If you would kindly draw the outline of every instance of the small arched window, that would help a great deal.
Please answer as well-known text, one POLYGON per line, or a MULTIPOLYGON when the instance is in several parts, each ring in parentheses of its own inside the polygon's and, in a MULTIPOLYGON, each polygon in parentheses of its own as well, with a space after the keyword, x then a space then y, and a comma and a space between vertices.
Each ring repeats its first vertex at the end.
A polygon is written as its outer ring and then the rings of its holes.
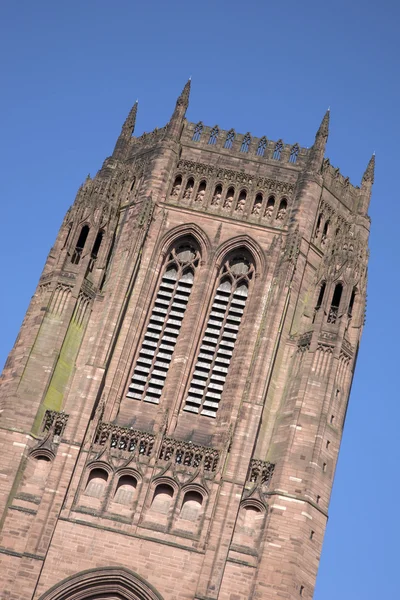
POLYGON ((215 418, 219 405, 234 349, 248 294, 248 287, 254 273, 254 268, 252 260, 247 251, 238 250, 225 260, 220 272, 213 302, 201 343, 196 363, 185 404, 184 410, 215 418))
POLYGON ((274 152, 272 158, 275 160, 280 160, 283 149, 283 143, 280 139, 275 145, 274 152))
POLYGON ((89 496, 97 498, 101 498, 105 490, 107 484, 108 478, 108 472, 101 468, 95 468, 90 471, 85 490, 85 494, 89 496))
POLYGON ((335 287, 329 312, 327 322, 333 324, 335 324, 338 318, 339 310, 343 289, 343 285, 339 282, 335 287))
POLYGON ((219 133, 219 129, 218 126, 216 126, 211 130, 208 144, 211 145, 215 145, 217 141, 219 133))
POLYGON ((187 182, 183 197, 185 199, 189 200, 191 199, 194 187, 194 180, 193 178, 189 178, 187 182))
POLYGON ((251 141, 251 137, 250 133, 246 133, 244 137, 243 138, 240 150, 240 152, 245 153, 247 153, 249 150, 250 145, 251 141))
POLYGON ((273 212, 275 204, 275 198, 274 196, 270 196, 268 199, 267 204, 264 215, 267 219, 271 219, 273 212))
POLYGON ((323 282, 320 287, 319 294, 318 296, 316 306, 315 304, 313 323, 315 320, 315 318, 317 313, 321 307, 323 300, 325 292, 326 286, 326 284, 327 283, 323 282))
POLYGON ((245 190, 242 190, 239 195, 238 201, 236 207, 236 212, 243 213, 245 208, 246 202, 247 194, 245 190))
POLYGON ((223 207, 224 209, 229 210, 231 209, 234 197, 235 191, 236 190, 232 187, 229 187, 226 193, 226 194, 223 207))
POLYGON ((39 484, 45 480, 49 471, 51 461, 49 457, 41 454, 34 457, 34 471, 32 479, 32 483, 39 484))
POLYGON ((131 505, 134 498, 137 485, 137 481, 136 478, 130 475, 123 475, 119 478, 118 482, 114 497, 114 502, 121 504, 127 505, 131 505))
POLYGON ((98 256, 104 233, 104 231, 100 230, 97 235, 92 249, 91 258, 95 260, 98 256))
POLYGON ((168 514, 172 501, 174 495, 174 491, 171 485, 165 484, 159 484, 155 489, 152 501, 151 508, 156 512, 163 514, 168 514))
POLYGON ((213 197, 211 203, 212 206, 219 206, 221 202, 222 192, 222 187, 221 185, 217 185, 215 189, 213 197))
POLYGON ((224 144, 224 148, 227 149, 231 149, 233 145, 233 143, 235 139, 235 134, 234 130, 230 130, 227 134, 225 143, 224 144))
POLYGON ((260 193, 256 195, 256 196, 252 210, 252 214, 257 216, 258 215, 260 214, 263 200, 263 197, 261 193, 260 193))
POLYGON ((204 180, 202 180, 199 185, 196 195, 195 200, 195 202, 200 204, 203 202, 206 192, 206 181, 204 180))
POLYGON ((71 260, 72 263, 78 265, 80 261, 85 244, 89 233, 89 227, 88 225, 84 225, 81 230, 75 249, 73 254, 71 260))
POLYGON ((321 238, 321 244, 323 247, 326 243, 328 237, 330 226, 330 224, 329 219, 325 222, 321 238))
POLYGON ((243 513, 243 528, 247 534, 253 537, 258 535, 260 527, 258 523, 262 520, 263 516, 262 512, 259 507, 251 505, 246 505, 242 507, 243 513))
POLYGON ((200 141, 201 136, 203 128, 203 125, 200 121, 195 127, 193 135, 192 140, 193 141, 197 142, 200 141))
POLYGON ((182 185, 182 177, 183 176, 179 175, 175 178, 174 184, 172 188, 171 195, 173 197, 178 197, 180 194, 181 189, 182 185))
POLYGON ((351 318, 353 314, 354 305, 356 297, 357 292, 356 288, 353 288, 351 296, 348 310, 348 314, 349 318, 351 318))
POLYGON ((184 497, 180 514, 180 518, 184 520, 192 521, 196 521, 200 514, 202 508, 203 500, 203 496, 199 492, 195 491, 187 491, 184 497))
POLYGON ((276 220, 280 221, 284 221, 287 213, 287 201, 285 198, 281 200, 279 207, 279 209, 276 216, 276 220))
POLYGON ((266 137, 262 137, 259 142, 256 153, 257 156, 264 156, 265 154, 266 149, 267 145, 267 141, 266 137))
POLYGON ((299 153, 299 148, 298 144, 293 145, 290 152, 289 161, 290 163, 295 164, 297 161, 299 153))
POLYGON ((321 212, 318 217, 315 233, 315 238, 316 240, 319 236, 320 230, 321 232, 321 227, 322 223, 323 215, 321 212))

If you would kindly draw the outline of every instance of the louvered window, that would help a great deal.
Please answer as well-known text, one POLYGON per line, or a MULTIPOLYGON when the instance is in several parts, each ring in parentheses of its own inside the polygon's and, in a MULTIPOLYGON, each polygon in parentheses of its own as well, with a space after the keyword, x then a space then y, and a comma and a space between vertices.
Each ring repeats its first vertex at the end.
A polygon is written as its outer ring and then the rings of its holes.
POLYGON ((134 399, 155 403, 159 403, 162 392, 192 288, 195 269, 199 260, 199 251, 191 244, 184 244, 172 250, 167 262, 159 287, 155 301, 137 359, 127 396, 134 399))
POLYGON ((184 410, 215 418, 218 409, 233 353, 248 294, 249 281, 251 280, 254 270, 253 266, 247 256, 241 254, 240 256, 236 255, 226 262, 221 271, 218 284, 197 359, 184 410))

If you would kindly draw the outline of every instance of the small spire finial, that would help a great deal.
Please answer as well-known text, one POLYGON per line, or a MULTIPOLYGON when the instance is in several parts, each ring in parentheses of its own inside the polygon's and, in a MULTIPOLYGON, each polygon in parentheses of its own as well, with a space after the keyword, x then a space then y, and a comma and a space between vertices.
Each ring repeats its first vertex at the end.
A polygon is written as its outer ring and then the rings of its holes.
POLYGON ((177 105, 182 105, 186 107, 186 109, 189 103, 189 99, 191 86, 191 78, 190 76, 184 87, 181 94, 178 99, 177 101, 177 105))
POLYGON ((370 182, 372 185, 374 182, 375 160, 375 153, 374 151, 365 171, 362 179, 362 183, 365 183, 370 182))
POLYGON ((127 117, 122 127, 121 135, 124 135, 128 137, 131 137, 135 127, 137 113, 138 105, 138 100, 136 100, 127 117))
POLYGON ((319 128, 317 134, 317 136, 321 136, 328 137, 329 131, 330 111, 330 107, 329 107, 326 112, 322 120, 319 128))

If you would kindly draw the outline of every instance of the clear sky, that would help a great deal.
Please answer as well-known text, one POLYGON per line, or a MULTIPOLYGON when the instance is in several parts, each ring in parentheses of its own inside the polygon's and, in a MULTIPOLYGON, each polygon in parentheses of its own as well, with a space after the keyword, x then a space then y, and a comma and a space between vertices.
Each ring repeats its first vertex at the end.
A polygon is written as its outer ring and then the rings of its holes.
POLYGON ((164 125, 186 80, 192 75, 192 91, 188 119, 283 140, 309 147, 325 110, 331 106, 331 126, 327 154, 333 164, 357 186, 373 150, 377 154, 377 168, 371 209, 372 225, 367 317, 333 493, 315 600, 359 600, 394 599, 399 597, 397 577, 400 530, 398 459, 399 392, 397 383, 399 326, 397 295, 399 288, 399 198, 394 184, 399 173, 399 25, 400 5, 396 1, 364 2, 357 0, 268 2, 264 0, 191 1, 77 0, 58 2, 47 0, 2 0, 0 16, 1 91, 0 95, 1 177, 0 255, 2 259, 0 306, 1 321, 0 365, 12 346, 47 255, 65 213, 87 173, 94 174, 111 151, 130 106, 139 97, 138 133, 164 125))

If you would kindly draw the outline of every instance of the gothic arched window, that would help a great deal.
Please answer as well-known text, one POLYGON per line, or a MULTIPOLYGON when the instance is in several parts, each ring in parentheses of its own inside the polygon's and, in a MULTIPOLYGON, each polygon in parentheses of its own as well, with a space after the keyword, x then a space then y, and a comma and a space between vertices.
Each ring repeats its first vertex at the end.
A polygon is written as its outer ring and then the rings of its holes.
POLYGON ((71 260, 72 263, 78 265, 80 261, 83 250, 89 233, 89 227, 88 225, 84 225, 81 230, 75 249, 73 254, 71 260))
POLYGON ((284 197, 279 204, 279 209, 276 216, 276 220, 282 221, 285 219, 287 211, 287 201, 284 197))
POLYGON ((184 520, 192 521, 196 521, 201 512, 203 501, 203 496, 199 492, 195 491, 189 491, 185 493, 179 517, 184 520))
POLYGON ((342 297, 343 287, 342 283, 337 283, 335 287, 329 312, 327 322, 332 324, 336 323, 339 313, 340 302, 342 297))
POLYGON ((184 410, 215 418, 218 409, 236 341, 248 294, 249 283, 253 276, 254 268, 252 261, 248 254, 243 251, 239 251, 228 258, 221 269, 213 302, 201 343, 184 410))
POLYGON ((195 127, 192 139, 192 141, 196 141, 194 142, 200 141, 201 136, 203 128, 203 125, 200 121, 195 127))
POLYGON ((298 144, 293 145, 290 152, 289 161, 290 163, 295 164, 297 161, 299 153, 299 148, 298 144))
POLYGON ((195 272, 200 256, 199 250, 192 240, 179 242, 169 253, 154 304, 137 358, 127 396, 134 399, 155 403, 159 403, 162 392, 192 288, 195 272))
POLYGON ((156 488, 152 500, 151 509, 162 514, 168 514, 174 494, 174 490, 171 485, 165 484, 159 484, 156 488))
POLYGON ((264 156, 267 145, 267 140, 265 136, 261 138, 258 145, 256 153, 257 156, 264 156))
POLYGON ((247 153, 249 150, 250 145, 251 141, 251 137, 250 133, 246 133, 242 141, 240 152, 247 153))
POLYGON ((283 149, 283 143, 280 139, 275 145, 273 156, 272 158, 275 160, 280 160, 282 151, 283 149))
POLYGON ((208 143, 210 145, 215 145, 217 141, 218 138, 219 130, 218 126, 216 126, 211 130, 210 135, 210 137, 208 143))
POLYGON ((235 139, 235 134, 234 130, 230 130, 227 134, 226 140, 224 146, 225 149, 231 149, 233 145, 233 143, 235 139))
POLYGON ((275 202, 275 198, 272 194, 268 199, 266 208, 264 214, 264 215, 267 219, 271 219, 274 210, 275 202))

